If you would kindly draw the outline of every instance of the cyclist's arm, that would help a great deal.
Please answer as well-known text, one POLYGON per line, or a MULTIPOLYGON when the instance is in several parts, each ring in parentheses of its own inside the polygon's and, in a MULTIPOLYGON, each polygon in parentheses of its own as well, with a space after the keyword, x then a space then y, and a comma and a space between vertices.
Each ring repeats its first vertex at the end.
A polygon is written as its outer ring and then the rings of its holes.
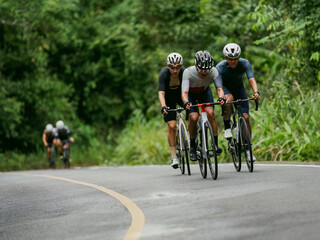
POLYGON ((74 142, 74 138, 72 136, 68 139, 73 143, 74 142))
POLYGON ((253 90, 254 94, 253 93, 253 98, 259 100, 260 98, 260 94, 255 94, 258 93, 258 87, 256 81, 254 77, 253 77, 249 79, 249 81, 253 90))
POLYGON ((158 96, 161 107, 162 107, 166 106, 165 95, 165 91, 158 91, 158 96))

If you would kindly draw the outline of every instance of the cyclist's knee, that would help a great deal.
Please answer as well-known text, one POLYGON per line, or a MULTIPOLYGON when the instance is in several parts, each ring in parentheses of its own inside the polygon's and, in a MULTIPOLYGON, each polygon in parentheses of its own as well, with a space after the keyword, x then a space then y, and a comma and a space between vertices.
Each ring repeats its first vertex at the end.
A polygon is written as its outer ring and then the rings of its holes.
POLYGON ((171 132, 175 132, 176 130, 176 122, 175 121, 172 121, 168 122, 168 130, 171 132))
POLYGON ((197 122, 197 121, 199 117, 198 113, 191 113, 189 116, 189 121, 192 122, 197 122))
POLYGON ((249 122, 249 114, 245 113, 243 113, 244 119, 245 117, 246 122, 249 122))

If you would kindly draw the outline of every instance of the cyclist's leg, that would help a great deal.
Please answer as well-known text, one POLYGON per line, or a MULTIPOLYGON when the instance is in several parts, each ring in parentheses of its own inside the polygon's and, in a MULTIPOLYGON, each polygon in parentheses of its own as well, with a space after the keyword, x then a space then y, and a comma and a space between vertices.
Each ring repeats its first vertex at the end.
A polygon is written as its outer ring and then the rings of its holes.
POLYGON ((63 155, 62 148, 62 142, 60 138, 56 138, 55 142, 59 153, 61 159, 62 153, 63 155))
MULTIPOLYGON (((167 136, 171 154, 172 158, 171 166, 174 168, 178 168, 179 163, 177 158, 176 151, 176 112, 168 112, 168 114, 164 115, 164 121, 167 123, 168 127, 168 132, 167 136)), ((175 96, 167 95, 165 99, 166 101, 166 105, 171 109, 177 108, 176 107, 176 101, 177 101, 175 96)))
MULTIPOLYGON (((241 103, 241 109, 244 117, 246 121, 247 126, 251 137, 251 126, 249 118, 249 102, 247 101, 241 103)), ((237 99, 247 99, 247 96, 246 91, 243 84, 243 86, 240 89, 240 90, 237 95, 237 99)))
MULTIPOLYGON (((199 118, 198 108, 190 108, 190 110, 187 110, 186 115, 187 113, 188 125, 188 129, 190 136, 190 160, 192 161, 196 161, 197 159, 196 151, 197 147, 196 145, 197 127, 197 122, 199 118)), ((198 103, 199 94, 195 93, 190 93, 189 91, 189 101, 194 105, 198 103)))
MULTIPOLYGON (((217 155, 219 155, 222 153, 222 149, 218 147, 218 128, 217 121, 215 117, 214 111, 214 107, 212 106, 208 106, 210 107, 206 107, 205 110, 207 113, 208 119, 210 123, 213 132, 214 138, 214 139, 217 149, 217 155)), ((210 88, 208 87, 203 93, 201 101, 202 102, 204 103, 213 102, 213 98, 212 93, 210 88)))
MULTIPOLYGON (((228 104, 228 103, 226 105, 226 113, 223 117, 225 129, 229 129, 230 127, 230 119, 232 112, 232 104, 228 104)), ((232 100, 233 102, 234 98, 231 92, 228 88, 224 87, 223 88, 224 92, 227 102, 231 102, 232 100)))

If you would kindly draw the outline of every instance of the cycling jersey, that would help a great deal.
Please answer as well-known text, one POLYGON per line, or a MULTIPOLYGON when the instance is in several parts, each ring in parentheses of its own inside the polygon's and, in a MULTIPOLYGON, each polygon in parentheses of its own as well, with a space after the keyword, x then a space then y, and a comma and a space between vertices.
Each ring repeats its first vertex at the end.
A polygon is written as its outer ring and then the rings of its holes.
MULTIPOLYGON (((174 86, 170 86, 170 71, 168 67, 164 67, 161 71, 159 75, 158 87, 158 91, 165 91, 165 96, 166 106, 167 106, 172 109, 176 108, 177 104, 183 107, 183 103, 181 97, 181 88, 182 76, 185 69, 184 67, 181 67, 179 74, 179 85, 174 86)), ((164 115, 164 121, 167 122, 172 120, 176 120, 176 113, 174 112, 167 112, 169 113, 164 115)))
POLYGON ((180 84, 176 86, 170 86, 170 71, 168 67, 164 67, 159 74, 158 89, 158 91, 165 91, 167 95, 168 94, 175 94, 176 90, 177 92, 178 90, 180 95, 181 89, 182 76, 185 69, 184 67, 181 67, 179 74, 179 78, 180 84))
POLYGON ((61 141, 68 140, 72 135, 68 127, 66 126, 65 126, 61 129, 57 129, 56 133, 56 137, 60 139, 61 141))
POLYGON ((225 59, 217 64, 216 67, 223 82, 223 86, 224 86, 228 89, 233 92, 241 89, 242 85, 243 85, 243 81, 242 77, 245 72, 246 74, 248 79, 255 77, 254 76, 253 71, 250 63, 247 59, 241 58, 239 58, 239 61, 236 67, 237 68, 233 68, 229 67, 228 63, 225 59))
POLYGON ((212 80, 213 80, 216 88, 222 88, 222 81, 216 68, 215 67, 211 68, 210 72, 204 77, 206 78, 201 78, 195 66, 192 66, 184 70, 182 81, 182 92, 200 93, 207 89, 207 88, 212 80))
POLYGON ((53 128, 52 132, 47 132, 46 128, 43 132, 43 136, 44 134, 45 136, 46 141, 50 144, 54 141, 53 140, 56 136, 56 128, 53 128))

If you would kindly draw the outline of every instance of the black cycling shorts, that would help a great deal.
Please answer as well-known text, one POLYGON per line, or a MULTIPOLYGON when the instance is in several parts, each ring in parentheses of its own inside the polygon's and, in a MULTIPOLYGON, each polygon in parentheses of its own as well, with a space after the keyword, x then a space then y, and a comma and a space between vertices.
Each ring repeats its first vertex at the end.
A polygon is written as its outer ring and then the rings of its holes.
MULTIPOLYGON (((236 90, 230 90, 225 87, 223 87, 224 92, 225 96, 226 94, 230 94, 233 95, 234 100, 242 99, 246 99, 248 98, 246 92, 244 85, 241 85, 243 86, 236 90)), ((241 107, 242 113, 246 113, 249 114, 249 105, 248 101, 244 101, 246 102, 241 102, 241 107)))
MULTIPOLYGON (((182 107, 183 107, 183 102, 181 98, 181 92, 174 94, 166 94, 165 96, 166 106, 170 108, 171 109, 176 109, 176 106, 179 105, 182 107)), ((176 112, 168 112, 168 114, 164 114, 164 121, 167 122, 175 120, 176 122, 176 112)))

